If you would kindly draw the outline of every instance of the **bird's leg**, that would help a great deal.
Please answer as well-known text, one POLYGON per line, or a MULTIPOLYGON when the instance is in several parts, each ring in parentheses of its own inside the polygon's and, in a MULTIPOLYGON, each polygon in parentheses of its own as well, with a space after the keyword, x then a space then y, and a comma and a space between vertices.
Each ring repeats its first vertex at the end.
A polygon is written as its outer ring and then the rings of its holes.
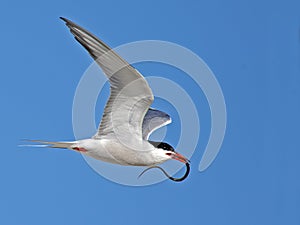
POLYGON ((76 147, 71 148, 76 151, 82 152, 86 152, 88 151, 84 148, 76 147))

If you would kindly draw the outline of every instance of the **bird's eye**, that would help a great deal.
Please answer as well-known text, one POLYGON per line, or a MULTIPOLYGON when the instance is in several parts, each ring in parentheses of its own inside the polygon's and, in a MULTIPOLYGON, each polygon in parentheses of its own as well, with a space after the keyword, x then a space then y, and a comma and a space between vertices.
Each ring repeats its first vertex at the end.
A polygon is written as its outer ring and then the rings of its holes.
POLYGON ((171 153, 166 153, 166 155, 171 156, 171 153))

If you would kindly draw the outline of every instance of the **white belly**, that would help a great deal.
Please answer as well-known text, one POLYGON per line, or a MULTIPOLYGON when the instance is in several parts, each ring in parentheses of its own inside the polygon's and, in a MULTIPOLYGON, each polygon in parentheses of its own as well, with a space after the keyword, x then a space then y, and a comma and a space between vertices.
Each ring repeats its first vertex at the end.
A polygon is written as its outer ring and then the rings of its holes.
POLYGON ((163 159, 160 160, 153 157, 153 152, 156 149, 152 145, 147 142, 140 146, 141 147, 135 146, 134 150, 122 144, 115 140, 99 139, 100 140, 92 139, 87 139, 85 140, 81 140, 78 144, 85 148, 87 151, 83 153, 98 160, 116 164, 124 165, 143 166, 149 166, 161 163, 167 160, 163 159))

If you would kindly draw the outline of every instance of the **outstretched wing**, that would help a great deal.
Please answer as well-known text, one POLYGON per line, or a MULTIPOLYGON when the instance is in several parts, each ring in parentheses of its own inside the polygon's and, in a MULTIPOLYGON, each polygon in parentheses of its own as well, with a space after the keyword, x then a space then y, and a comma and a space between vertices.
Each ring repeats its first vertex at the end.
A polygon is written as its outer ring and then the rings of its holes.
POLYGON ((149 108, 149 109, 146 114, 143 121, 142 130, 143 138, 144 140, 148 140, 151 133, 160 128, 172 122, 171 117, 167 114, 161 111, 155 109, 149 108))
POLYGON ((105 108, 103 116, 97 132, 93 138, 97 139, 101 136, 114 135, 118 134, 122 137, 129 132, 132 134, 135 133, 138 138, 142 139, 142 121, 149 107, 153 101, 153 94, 146 81, 141 74, 117 54, 109 47, 95 36, 76 24, 69 20, 64 18, 60 18, 64 20, 77 41, 84 47, 102 69, 109 80, 110 84, 110 96, 105 108))

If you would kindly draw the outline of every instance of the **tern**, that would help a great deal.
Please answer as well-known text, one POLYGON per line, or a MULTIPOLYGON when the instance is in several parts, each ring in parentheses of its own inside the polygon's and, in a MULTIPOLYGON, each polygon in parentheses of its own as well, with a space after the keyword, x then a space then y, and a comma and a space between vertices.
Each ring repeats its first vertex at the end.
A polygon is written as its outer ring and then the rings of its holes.
POLYGON ((156 142, 148 140, 151 133, 158 129, 172 122, 170 116, 166 113, 150 107, 154 99, 153 94, 147 82, 141 74, 131 65, 122 58, 107 45, 95 36, 83 28, 66 18, 60 17, 64 22, 76 39, 87 51, 101 68, 108 79, 110 84, 110 95, 105 107, 101 122, 95 135, 88 139, 78 140, 69 142, 63 141, 57 142, 37 140, 29 140, 43 145, 34 145, 40 147, 61 148, 73 150, 94 158, 105 162, 127 166, 144 166, 149 167, 140 174, 140 175, 152 168, 159 168, 170 179, 174 181, 183 181, 188 175, 190 170, 189 161, 186 157, 175 151, 172 146, 164 142, 156 142), (186 173, 180 178, 176 178, 172 177, 168 174, 158 165, 172 159, 177 160, 186 165, 186 173))

